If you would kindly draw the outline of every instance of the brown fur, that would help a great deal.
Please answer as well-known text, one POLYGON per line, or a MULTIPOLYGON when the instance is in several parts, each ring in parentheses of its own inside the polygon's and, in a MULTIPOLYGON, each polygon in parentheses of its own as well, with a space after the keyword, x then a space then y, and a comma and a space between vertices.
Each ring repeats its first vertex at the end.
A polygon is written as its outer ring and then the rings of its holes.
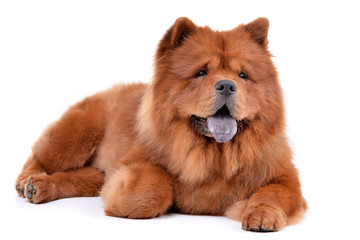
POLYGON ((47 128, 33 148, 33 152, 15 183, 18 193, 33 203, 40 203, 67 197, 98 195, 100 191, 105 204, 105 214, 113 216, 135 218, 150 218, 164 214, 170 209, 183 213, 197 214, 226 215, 242 222, 243 229, 257 231, 275 231, 289 224, 306 210, 306 203, 302 196, 297 171, 291 161, 292 155, 284 133, 284 110, 281 91, 276 71, 267 48, 268 20, 260 18, 246 25, 240 25, 231 31, 215 32, 207 27, 198 27, 186 18, 179 18, 161 40, 155 58, 155 74, 151 84, 120 85, 85 99, 68 110, 62 118, 47 128), (213 85, 224 79, 234 82, 237 89, 231 114, 238 122, 238 132, 232 140, 224 143, 217 143, 210 133, 201 133, 192 120, 193 115, 205 118, 217 112, 217 96, 213 85), (207 68, 207 76, 194 77, 198 71, 207 68), (248 76, 247 80, 239 78, 238 74, 245 71, 248 76))

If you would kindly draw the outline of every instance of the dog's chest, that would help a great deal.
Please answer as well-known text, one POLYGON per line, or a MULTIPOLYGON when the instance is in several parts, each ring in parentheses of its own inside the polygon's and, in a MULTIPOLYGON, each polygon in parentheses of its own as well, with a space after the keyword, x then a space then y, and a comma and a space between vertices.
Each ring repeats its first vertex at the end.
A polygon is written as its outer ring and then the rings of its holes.
POLYGON ((217 179, 201 184, 193 185, 189 184, 179 181, 176 182, 174 188, 174 208, 182 213, 195 214, 200 214, 223 215, 227 208, 231 205, 238 200, 245 198, 246 192, 242 188, 241 184, 237 184, 237 182, 230 182, 223 179, 217 179))

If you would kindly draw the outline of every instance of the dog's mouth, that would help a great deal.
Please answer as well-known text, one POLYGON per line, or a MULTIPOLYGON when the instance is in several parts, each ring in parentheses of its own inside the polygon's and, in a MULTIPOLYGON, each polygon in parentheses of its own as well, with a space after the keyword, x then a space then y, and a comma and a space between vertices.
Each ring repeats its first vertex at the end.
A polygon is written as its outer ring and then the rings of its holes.
POLYGON ((192 115, 192 119, 196 129, 201 131, 204 135, 209 136, 213 136, 216 141, 220 143, 224 143, 230 141, 235 136, 238 131, 238 124, 242 121, 237 121, 230 113, 230 111, 226 105, 223 105, 215 114, 205 118, 194 115, 192 115))

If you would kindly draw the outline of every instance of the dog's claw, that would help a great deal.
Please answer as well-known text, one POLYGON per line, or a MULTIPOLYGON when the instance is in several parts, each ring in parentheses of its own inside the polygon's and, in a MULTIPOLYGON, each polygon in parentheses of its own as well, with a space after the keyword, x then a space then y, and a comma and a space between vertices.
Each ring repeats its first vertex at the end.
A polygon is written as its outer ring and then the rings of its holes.
POLYGON ((28 180, 26 190, 26 195, 27 199, 32 200, 34 193, 35 195, 37 191, 36 188, 35 188, 30 180, 28 180))
POLYGON ((21 197, 25 197, 24 194, 24 190, 20 188, 20 185, 16 185, 16 190, 21 197))
POLYGON ((243 229, 247 231, 249 226, 247 225, 249 224, 247 224, 243 226, 243 229))

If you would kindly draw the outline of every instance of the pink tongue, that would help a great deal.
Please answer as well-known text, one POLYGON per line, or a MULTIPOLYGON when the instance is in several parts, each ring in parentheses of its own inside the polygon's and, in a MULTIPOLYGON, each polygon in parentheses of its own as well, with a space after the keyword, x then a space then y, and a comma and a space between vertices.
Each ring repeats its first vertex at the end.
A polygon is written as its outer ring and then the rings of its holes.
POLYGON ((207 125, 209 130, 212 134, 217 142, 222 143, 224 143, 232 139, 237 132, 237 124, 235 119, 230 116, 219 115, 215 115, 207 118, 207 125))

